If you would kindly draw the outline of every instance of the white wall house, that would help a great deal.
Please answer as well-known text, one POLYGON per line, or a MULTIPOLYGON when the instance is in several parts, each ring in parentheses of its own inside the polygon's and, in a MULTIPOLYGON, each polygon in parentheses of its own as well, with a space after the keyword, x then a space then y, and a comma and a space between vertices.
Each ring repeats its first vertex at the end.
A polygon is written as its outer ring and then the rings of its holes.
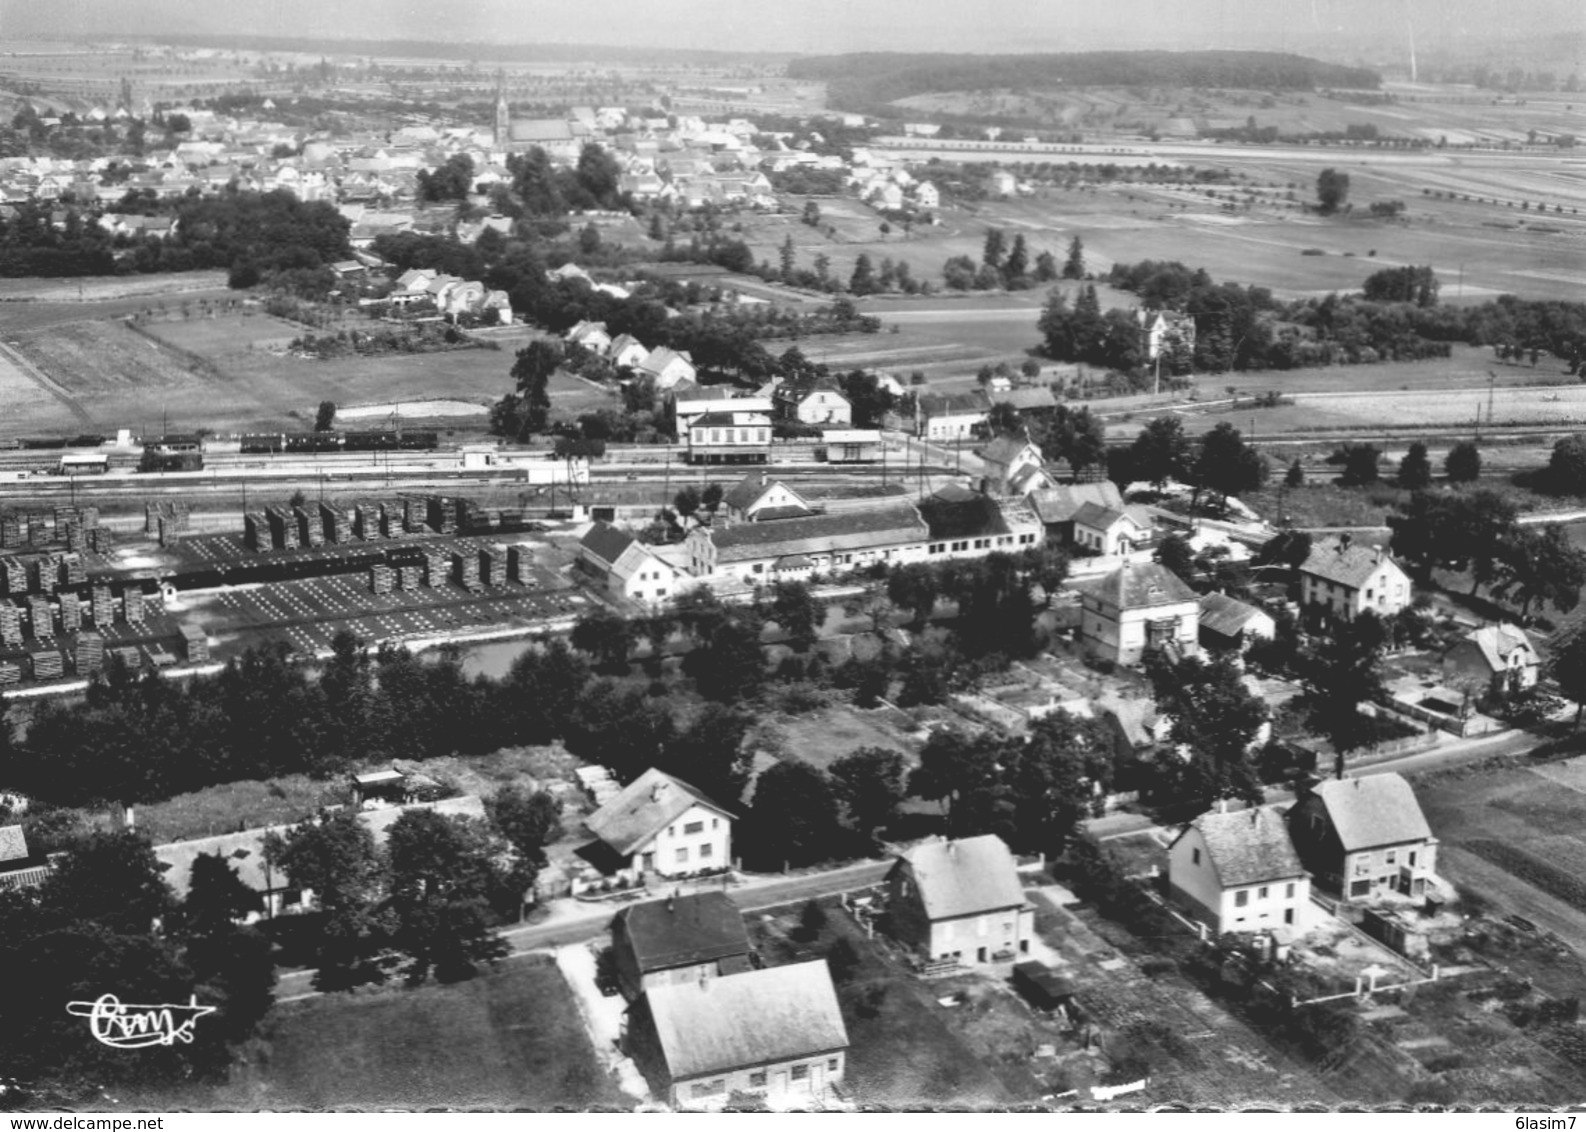
POLYGON ((1281 927, 1302 935, 1313 924, 1310 879, 1293 846, 1283 817, 1271 808, 1261 807, 1235 812, 1208 812, 1197 817, 1169 846, 1168 880, 1171 897, 1193 918, 1205 924, 1212 933, 1255 932, 1281 927))
POLYGON ((613 865, 631 875, 679 876, 731 867, 731 838, 733 815, 694 787, 672 776, 651 768, 587 818, 588 829, 609 852, 613 865))

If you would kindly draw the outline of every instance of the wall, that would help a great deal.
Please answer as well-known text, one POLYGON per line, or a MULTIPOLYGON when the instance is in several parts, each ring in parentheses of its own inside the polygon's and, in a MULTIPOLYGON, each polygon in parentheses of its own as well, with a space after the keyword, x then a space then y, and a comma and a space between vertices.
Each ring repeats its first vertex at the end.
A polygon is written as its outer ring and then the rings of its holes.
POLYGON ((680 1108, 701 1109, 721 1106, 734 1091, 764 1095, 771 1107, 797 1102, 802 1098, 818 1098, 842 1081, 845 1072, 846 1050, 821 1054, 676 1081, 672 1091, 674 1104, 680 1108), (801 1080, 794 1080, 794 1074, 802 1069, 808 1074, 801 1080))
POLYGON ((690 873, 702 870, 729 867, 732 863, 730 850, 731 820, 696 804, 634 854, 633 868, 642 868, 642 853, 654 852, 653 872, 666 876, 690 873), (693 833, 685 832, 686 827, 699 822, 703 829, 693 833), (680 851, 685 857, 679 860, 680 851))

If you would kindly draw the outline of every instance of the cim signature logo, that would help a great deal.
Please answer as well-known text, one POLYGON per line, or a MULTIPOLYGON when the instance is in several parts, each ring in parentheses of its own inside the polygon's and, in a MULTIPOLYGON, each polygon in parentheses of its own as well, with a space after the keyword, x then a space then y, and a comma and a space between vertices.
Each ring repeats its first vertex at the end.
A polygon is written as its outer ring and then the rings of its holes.
POLYGON ((215 1012, 215 1007, 199 1005, 192 995, 188 1004, 123 1004, 114 994, 105 994, 93 1001, 72 1001, 65 1008, 70 1015, 89 1018, 91 1032, 96 1040, 112 1048, 133 1049, 157 1045, 170 1046, 177 1042, 189 1044, 193 1041, 194 1026, 198 1018, 215 1012))

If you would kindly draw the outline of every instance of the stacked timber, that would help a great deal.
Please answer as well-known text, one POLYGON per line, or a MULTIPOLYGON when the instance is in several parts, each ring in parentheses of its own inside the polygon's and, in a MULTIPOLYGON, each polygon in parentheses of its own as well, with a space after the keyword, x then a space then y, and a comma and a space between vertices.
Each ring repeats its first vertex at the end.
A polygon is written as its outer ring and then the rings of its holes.
POLYGON ((128 588, 124 593, 124 618, 128 623, 140 625, 144 622, 144 596, 141 590, 135 586, 128 588))
POLYGON ((9 648, 19 648, 22 642, 21 611, 17 606, 7 602, 0 604, 0 643, 9 648))
POLYGON ((370 569, 370 591, 377 595, 386 595, 392 593, 394 578, 392 568, 384 564, 377 564, 370 569))
POLYGON ((425 581, 428 586, 437 588, 445 586, 449 572, 449 562, 445 554, 441 551, 426 548, 424 555, 425 565, 425 581))
POLYGON ((81 676, 90 675, 102 668, 104 659, 104 640, 97 632, 80 632, 76 639, 75 664, 77 674, 81 676))
POLYGON ((506 578, 506 556, 502 547, 496 546, 481 549, 479 553, 479 571, 481 580, 484 586, 494 588, 504 586, 506 578))
POLYGON ((26 592, 26 571, 20 562, 12 558, 0 559, 0 596, 19 595, 26 592))
POLYGON ((479 557, 477 553, 465 551, 456 551, 452 557, 454 580, 469 592, 478 592, 483 589, 479 574, 479 557))
POLYGON ((410 498, 404 499, 404 528, 407 533, 427 533, 429 529, 427 523, 427 503, 424 499, 410 498))
POLYGON ((296 516, 286 508, 278 507, 270 507, 265 510, 269 523, 272 547, 276 549, 295 549, 299 546, 296 516))
POLYGON ((319 511, 323 541, 333 544, 339 544, 348 541, 351 533, 349 519, 345 512, 323 502, 319 503, 319 511))
POLYGON ((268 519, 262 514, 254 512, 244 514, 244 544, 247 549, 257 551, 270 549, 272 544, 268 519))
POLYGON ((38 639, 53 639, 55 635, 52 608, 47 599, 41 596, 34 596, 28 599, 29 614, 33 636, 38 639))
POLYGON ((22 669, 20 665, 11 661, 0 661, 0 685, 14 684, 20 682, 22 675, 22 669))
POLYGON ((97 554, 108 554, 114 545, 114 532, 109 528, 95 526, 86 530, 88 548, 97 554))
POLYGON ((190 624, 185 624, 180 627, 180 632, 183 639, 186 660, 190 663, 203 663, 208 661, 210 656, 206 632, 201 627, 190 624))
POLYGON ((72 634, 80 631, 82 623, 82 605, 80 597, 74 592, 63 592, 60 596, 60 610, 61 628, 63 634, 72 634))
POLYGON ((405 506, 400 499, 384 500, 381 505, 381 534, 386 538, 398 538, 404 533, 406 520, 405 515, 405 506))
POLYGON ((424 574, 424 567, 416 564, 397 566, 398 582, 399 588, 404 591, 416 590, 422 585, 424 574))
POLYGON ((61 587, 80 587, 86 583, 86 568, 81 554, 69 552, 60 556, 59 577, 61 587))
POLYGON ((31 664, 33 678, 37 680, 56 679, 64 675, 64 657, 59 649, 39 646, 29 649, 28 653, 31 664))
POLYGON ((293 511, 297 525, 300 545, 313 548, 322 546, 324 542, 322 521, 319 516, 305 507, 295 507, 293 511))
POLYGON ((28 530, 28 542, 30 546, 41 547, 46 545, 53 539, 53 528, 47 516, 41 513, 34 513, 27 516, 28 530))
POLYGON ((25 545, 26 536, 23 524, 23 516, 18 512, 8 510, 0 513, 0 548, 7 549, 19 548, 25 545))
POLYGON ((106 585, 96 585, 91 592, 91 615, 95 624, 101 628, 108 627, 114 621, 115 602, 111 589, 106 585))
POLYGON ((353 533, 359 540, 372 540, 379 537, 380 514, 378 505, 370 502, 362 502, 354 506, 353 533))

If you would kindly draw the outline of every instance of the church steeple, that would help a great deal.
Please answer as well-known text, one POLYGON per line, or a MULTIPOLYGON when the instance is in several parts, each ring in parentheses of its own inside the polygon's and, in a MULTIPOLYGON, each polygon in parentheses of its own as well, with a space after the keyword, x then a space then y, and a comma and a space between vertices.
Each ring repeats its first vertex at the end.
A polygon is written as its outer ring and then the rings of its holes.
POLYGON ((494 139, 496 147, 504 150, 510 141, 511 128, 510 113, 504 87, 504 69, 498 69, 496 88, 494 139))

